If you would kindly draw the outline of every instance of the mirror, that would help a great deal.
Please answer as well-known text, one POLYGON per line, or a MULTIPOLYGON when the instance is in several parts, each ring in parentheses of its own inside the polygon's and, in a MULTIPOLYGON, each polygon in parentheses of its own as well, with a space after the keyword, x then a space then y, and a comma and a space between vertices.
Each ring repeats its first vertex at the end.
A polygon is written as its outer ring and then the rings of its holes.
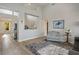
POLYGON ((37 29, 37 23, 38 25, 37 19, 38 21, 38 16, 36 16, 29 14, 25 14, 25 29, 37 29))

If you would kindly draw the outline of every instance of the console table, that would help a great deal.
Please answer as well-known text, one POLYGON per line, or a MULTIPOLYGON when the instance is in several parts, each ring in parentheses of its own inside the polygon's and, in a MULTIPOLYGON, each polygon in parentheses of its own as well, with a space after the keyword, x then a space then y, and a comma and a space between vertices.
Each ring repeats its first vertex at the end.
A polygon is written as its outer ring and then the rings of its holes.
POLYGON ((65 34, 66 38, 66 42, 63 43, 70 44, 69 39, 70 33, 69 32, 65 32, 66 36, 65 34))

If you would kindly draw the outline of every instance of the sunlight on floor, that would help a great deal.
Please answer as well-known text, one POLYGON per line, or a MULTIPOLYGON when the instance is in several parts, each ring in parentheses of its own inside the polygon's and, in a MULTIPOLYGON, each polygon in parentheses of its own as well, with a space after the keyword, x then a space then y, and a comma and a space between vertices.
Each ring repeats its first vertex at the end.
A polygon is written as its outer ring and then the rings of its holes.
POLYGON ((9 46, 10 42, 10 34, 4 34, 2 37, 3 41, 2 39, 3 43, 3 47, 7 48, 9 46))

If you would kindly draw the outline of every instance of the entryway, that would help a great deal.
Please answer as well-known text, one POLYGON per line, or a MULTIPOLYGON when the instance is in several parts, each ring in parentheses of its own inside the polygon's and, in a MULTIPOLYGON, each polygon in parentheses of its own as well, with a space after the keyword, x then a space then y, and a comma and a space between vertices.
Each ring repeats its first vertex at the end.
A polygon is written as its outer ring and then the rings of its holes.
POLYGON ((11 17, 0 16, 0 33, 4 35, 7 34, 8 34, 12 37, 10 38, 17 40, 17 22, 16 21, 18 20, 14 19, 13 19, 12 15, 11 17))

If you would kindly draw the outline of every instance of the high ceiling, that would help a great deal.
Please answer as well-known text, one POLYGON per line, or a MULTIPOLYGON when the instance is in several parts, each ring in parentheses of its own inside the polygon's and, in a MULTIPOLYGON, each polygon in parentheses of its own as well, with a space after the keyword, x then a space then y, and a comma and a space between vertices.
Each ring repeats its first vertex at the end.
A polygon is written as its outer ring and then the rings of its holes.
POLYGON ((50 4, 48 3, 35 3, 32 5, 35 5, 39 7, 45 7, 50 4))
POLYGON ((22 6, 29 5, 33 5, 39 7, 44 7, 50 4, 48 3, 0 3, 0 6, 6 6, 4 5, 9 6, 22 6))

